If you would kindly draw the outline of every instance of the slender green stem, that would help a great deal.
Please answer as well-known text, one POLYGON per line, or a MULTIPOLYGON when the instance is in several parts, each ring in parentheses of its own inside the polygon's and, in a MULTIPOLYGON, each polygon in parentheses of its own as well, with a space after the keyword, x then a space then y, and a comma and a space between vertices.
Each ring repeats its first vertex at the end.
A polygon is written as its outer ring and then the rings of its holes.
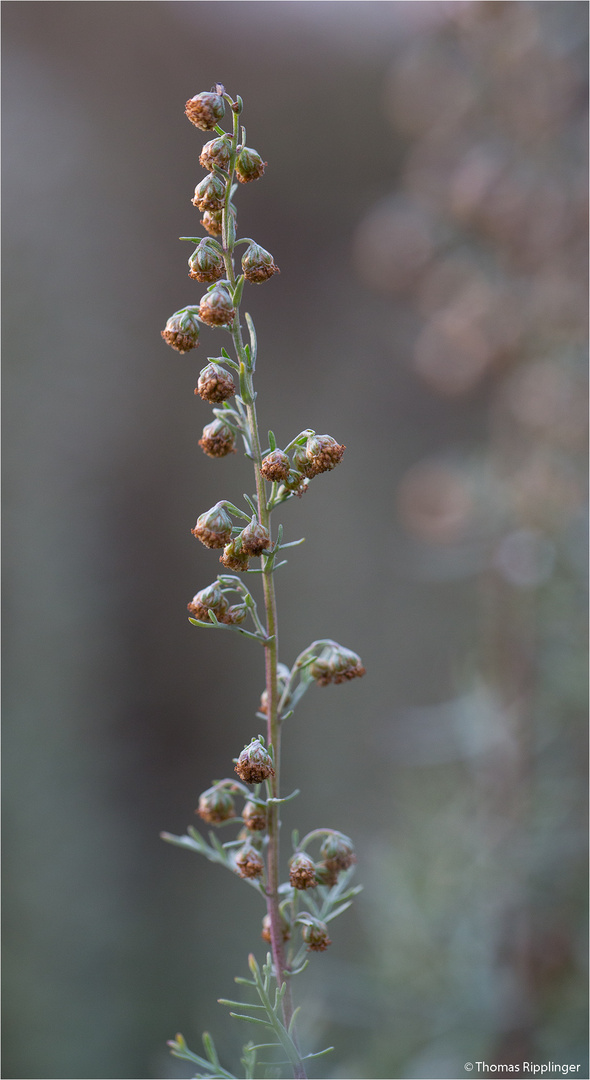
MULTIPOLYGON (((278 630, 276 596, 273 577, 274 561, 272 557, 262 555, 263 584, 267 638, 265 645, 265 664, 267 707, 267 742, 273 749, 275 774, 270 782, 272 800, 280 799, 281 736, 279 710, 279 688, 277 675, 278 653, 278 630)), ((287 982, 282 1000, 283 1021, 288 1029, 294 1016, 290 982, 285 976, 286 962, 279 905, 279 851, 280 805, 272 801, 267 804, 267 827, 268 837, 266 894, 274 968, 279 989, 287 982)), ((260 469, 262 457, 253 386, 252 358, 248 354, 243 341, 238 303, 231 329, 231 334, 240 368, 240 381, 245 390, 246 417, 251 455, 254 463, 259 523, 268 531, 272 545, 270 514, 267 504, 266 483, 260 469)), ((229 174, 222 220, 223 249, 228 283, 233 291, 236 285, 233 257, 235 242, 231 220, 231 190, 237 153, 239 126, 239 116, 234 113, 234 128, 230 155, 229 174)), ((302 1061, 292 1067, 295 1080, 305 1080, 307 1074, 302 1061)), ((295 1033, 292 1040, 297 1047, 295 1033)))

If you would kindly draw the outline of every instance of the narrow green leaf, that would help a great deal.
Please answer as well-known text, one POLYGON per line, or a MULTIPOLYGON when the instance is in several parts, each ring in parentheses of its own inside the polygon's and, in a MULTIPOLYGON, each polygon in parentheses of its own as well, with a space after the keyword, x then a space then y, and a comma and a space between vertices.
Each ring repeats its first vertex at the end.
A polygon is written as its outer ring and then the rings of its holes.
POLYGON ((230 1012, 230 1016, 248 1022, 260 1025, 265 1026, 272 1029, 274 1025, 267 1021, 257 1018, 251 1017, 247 1015, 239 1014, 234 1012, 230 1012))
POLYGON ((277 445, 275 436, 273 431, 269 429, 268 435, 268 439, 269 445, 271 452, 275 450, 277 445))

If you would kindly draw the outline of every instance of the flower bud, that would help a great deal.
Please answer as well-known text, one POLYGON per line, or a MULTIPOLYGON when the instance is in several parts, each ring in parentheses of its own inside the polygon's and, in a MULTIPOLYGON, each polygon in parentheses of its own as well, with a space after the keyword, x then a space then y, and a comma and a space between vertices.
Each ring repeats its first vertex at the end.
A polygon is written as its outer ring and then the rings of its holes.
POLYGON ((198 807, 195 812, 205 821, 211 824, 218 824, 236 817, 232 795, 227 789, 216 786, 200 794, 198 807))
POLYGON ((274 774, 271 756, 259 739, 253 739, 249 745, 244 748, 239 757, 235 767, 235 771, 243 781, 253 784, 259 784, 274 774))
MULTIPOLYGON (((277 666, 277 682, 279 699, 282 696, 290 678, 291 672, 288 666, 280 661, 277 666)), ((268 694, 266 688, 262 693, 260 702, 259 711, 265 715, 268 715, 268 694)), ((290 694, 284 704, 284 707, 288 706, 290 699, 290 694)))
POLYGON ((241 603, 230 606, 222 621, 229 625, 239 625, 246 620, 248 613, 248 608, 245 603, 241 603))
POLYGON ((276 449, 266 456, 262 461, 260 471, 264 478, 273 482, 279 482, 287 480, 290 470, 290 462, 288 457, 283 451, 276 449))
POLYGON ((195 393, 200 395, 202 399, 213 404, 222 402, 235 394, 235 385, 232 377, 221 365, 211 363, 201 370, 195 393))
MULTIPOLYGON (((285 942, 291 938, 291 928, 289 922, 281 910, 280 915, 281 934, 283 942, 285 942)), ((271 922, 270 917, 267 913, 263 918, 262 923, 262 931, 261 935, 264 941, 271 943, 271 922)))
POLYGON ((302 934, 304 942, 308 945, 308 951, 325 951, 332 942, 328 935, 328 929, 325 923, 318 919, 309 917, 309 921, 303 925, 302 934))
POLYGON ((225 106, 223 98, 218 94, 210 92, 202 92, 186 102, 185 112, 189 120, 198 128, 205 131, 214 129, 218 121, 222 119, 225 113, 225 106))
POLYGON ((236 174, 239 182, 246 183, 260 178, 263 174, 267 163, 262 161, 262 159, 256 151, 247 147, 243 147, 238 156, 236 161, 235 168, 236 174))
POLYGON ((291 885, 298 890, 306 890, 310 888, 315 888, 317 884, 315 870, 315 865, 312 859, 305 853, 298 853, 291 858, 290 863, 290 868, 289 877, 291 885))
POLYGON ((217 167, 223 170, 227 170, 230 161, 231 143, 229 136, 222 136, 206 143, 203 147, 199 159, 201 166, 210 171, 217 167))
POLYGON ((204 427, 202 438, 197 442, 207 455, 214 458, 223 457, 235 451, 235 439, 234 434, 230 428, 220 420, 216 419, 215 421, 204 427))
POLYGON ((316 880, 318 885, 328 887, 332 887, 337 884, 339 874, 338 869, 321 862, 316 865, 316 880))
POLYGON ((247 551, 243 548, 240 535, 238 535, 225 546, 223 553, 220 557, 220 562, 228 569, 239 572, 244 572, 248 570, 250 557, 247 551))
POLYGON ((252 283, 261 283, 265 281, 275 273, 280 272, 278 267, 274 262, 272 255, 258 244, 251 243, 242 258, 242 268, 245 278, 252 283))
POLYGON ((189 270, 189 277, 202 283, 213 283, 225 277, 225 265, 222 255, 210 245, 211 241, 204 238, 188 260, 189 270))
POLYGON ((362 665, 360 658, 357 654, 335 643, 334 645, 326 648, 322 653, 311 665, 309 670, 313 678, 321 685, 326 685, 330 683, 339 683, 357 677, 363 676, 366 670, 362 665))
MULTIPOLYGON (((222 548, 228 543, 232 533, 232 522, 221 501, 209 510, 198 517, 195 528, 190 531, 208 548, 222 548)), ((208 607, 215 606, 202 601, 208 607)))
POLYGON ((328 869, 333 869, 337 871, 343 871, 349 868, 356 860, 353 843, 348 837, 338 832, 334 832, 327 835, 321 846, 320 853, 324 863, 328 869))
MULTIPOLYGON (((218 237, 222 235, 222 210, 216 211, 205 211, 203 218, 200 219, 200 223, 211 236, 218 237)), ((236 212, 234 207, 230 205, 231 226, 235 232, 236 212)))
POLYGON ((335 439, 328 435, 317 436, 313 435, 308 438, 306 446, 306 455, 308 462, 306 474, 310 479, 323 472, 332 470, 341 460, 346 447, 337 443, 335 439))
POLYGON ((210 173, 196 186, 192 203, 202 211, 217 211, 222 210, 225 200, 226 185, 224 180, 216 174, 210 173))
POLYGON ((168 319, 165 329, 161 331, 161 335, 167 343, 180 353, 184 353, 198 346, 199 327, 196 315, 191 311, 185 309, 175 313, 168 319))
POLYGON ((249 801, 246 802, 242 811, 242 817, 248 829, 252 831, 262 831, 266 829, 267 825, 267 820, 265 808, 255 803, 249 801))
POLYGON ((236 860, 236 864, 239 874, 242 878, 259 878, 264 872, 264 862, 262 857, 258 851, 250 844, 246 844, 241 848, 236 860))
MULTIPOLYGON (((209 611, 213 610, 216 618, 220 621, 225 621, 225 617, 228 610, 228 602, 221 590, 219 582, 215 582, 210 586, 198 592, 187 606, 188 610, 195 618, 207 622, 211 621, 209 617, 209 611)), ((209 543, 205 546, 212 546, 209 543)), ((197 530, 192 530, 195 534, 197 530)))
POLYGON ((254 518, 242 531, 240 535, 243 549, 250 555, 259 556, 270 546, 270 539, 268 530, 254 518))
POLYGON ((199 308, 199 317, 205 323, 211 326, 226 326, 232 323, 235 315, 232 298, 228 288, 225 284, 218 284, 202 297, 199 308))

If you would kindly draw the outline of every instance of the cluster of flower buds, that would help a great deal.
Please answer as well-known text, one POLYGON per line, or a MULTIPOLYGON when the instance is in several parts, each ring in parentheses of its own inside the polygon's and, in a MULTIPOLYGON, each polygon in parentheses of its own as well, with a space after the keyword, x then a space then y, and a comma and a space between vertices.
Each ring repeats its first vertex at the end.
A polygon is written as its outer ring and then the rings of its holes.
POLYGON ((332 470, 342 459, 345 448, 329 435, 316 435, 314 431, 303 434, 294 446, 291 460, 285 451, 275 448, 264 457, 261 464, 261 473, 268 481, 282 484, 287 491, 293 494, 302 495, 307 487, 309 480, 323 472, 332 470), (306 439, 305 446, 301 443, 306 439))
MULTIPOLYGON (((270 538, 268 530, 258 522, 255 515, 244 529, 232 538, 233 525, 223 500, 208 511, 200 515, 191 533, 208 548, 224 548, 220 560, 225 567, 233 571, 244 572, 249 568, 250 557, 261 555, 270 549, 270 538)), ((223 440, 223 434, 216 425, 224 427, 219 420, 205 428, 204 437, 199 444, 203 446, 207 435, 209 448, 207 452, 214 456, 221 456, 223 451, 214 440, 223 440)), ((229 429, 225 429, 229 434, 233 436, 229 429)))
POLYGON ((213 130, 225 114, 225 104, 223 98, 224 87, 217 86, 214 92, 202 92, 186 102, 185 111, 188 118, 195 126, 204 131, 213 130))
POLYGON ((264 861, 259 851, 250 843, 245 843, 241 848, 236 858, 236 867, 240 877, 254 879, 261 877, 264 873, 264 861))
POLYGON ((174 313, 168 320, 165 328, 160 334, 168 344, 181 354, 197 347, 199 342, 199 327, 195 309, 189 307, 174 313))
POLYGON ((310 673, 319 685, 337 684, 364 675, 366 670, 362 664, 360 657, 355 653, 333 642, 325 648, 317 659, 311 664, 309 669, 310 673))
POLYGON ((290 884, 297 890, 305 890, 317 887, 316 868, 314 861, 304 852, 299 852, 292 857, 289 864, 289 876, 290 884))
POLYGON ((236 387, 232 376, 220 365, 211 361, 206 367, 201 370, 195 394, 199 394, 202 399, 212 404, 219 404, 235 394, 236 387))
POLYGON ((203 239, 188 260, 189 270, 189 277, 201 283, 214 283, 225 277, 225 265, 223 257, 212 238, 208 237, 203 239))
POLYGON ((265 747, 261 735, 248 744, 241 753, 235 766, 235 771, 244 782, 252 784, 259 784, 275 774, 271 756, 265 747))
POLYGON ((274 274, 280 272, 278 267, 275 263, 272 255, 258 244, 251 242, 242 258, 241 265, 245 277, 250 283, 258 284, 267 280, 274 274))
POLYGON ((307 916, 303 925, 302 936, 308 947, 308 951, 325 951, 332 942, 328 935, 328 929, 325 923, 319 919, 307 916))
POLYGON ((235 452, 235 435, 231 428, 219 418, 218 418, 204 427, 202 436, 198 443, 207 455, 214 458, 224 457, 231 453, 235 452))
POLYGON ((222 591, 218 581, 198 592, 187 606, 189 613, 199 621, 208 623, 212 622, 211 611, 217 621, 227 625, 239 625, 247 618, 248 610, 246 603, 230 605, 222 591))
POLYGON ((219 784, 212 787, 201 794, 196 812, 207 823, 218 825, 236 817, 232 793, 226 787, 219 784))

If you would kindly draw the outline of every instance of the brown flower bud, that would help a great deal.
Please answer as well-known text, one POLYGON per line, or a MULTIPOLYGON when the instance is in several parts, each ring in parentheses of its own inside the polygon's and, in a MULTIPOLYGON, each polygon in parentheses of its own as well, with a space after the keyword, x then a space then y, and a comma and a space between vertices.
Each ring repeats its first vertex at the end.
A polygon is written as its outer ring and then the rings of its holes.
POLYGON ((306 475, 311 478, 323 472, 332 470, 341 460, 346 447, 337 443, 335 439, 328 435, 318 436, 314 435, 308 438, 306 446, 306 455, 308 463, 306 471, 306 475))
POLYGON ((226 326, 232 323, 235 315, 235 310, 230 292, 225 284, 221 283, 215 286, 202 297, 199 308, 199 317, 201 321, 211 326, 226 326))
POLYGON ((246 802, 242 811, 242 817, 248 829, 252 831, 262 831, 266 829, 267 823, 267 817, 265 808, 255 803, 249 801, 246 802))
POLYGON ((238 180, 242 183, 246 183, 259 178, 263 175, 267 163, 262 161, 261 156, 254 150, 247 147, 243 147, 238 156, 236 162, 235 169, 238 180))
POLYGON ((211 363, 201 370, 195 394, 199 394, 202 399, 213 404, 222 402, 235 394, 235 385, 232 377, 221 365, 211 363))
POLYGON ((203 147, 199 160, 202 167, 210 171, 217 167, 223 170, 227 170, 230 161, 231 143, 229 136, 222 136, 206 143, 203 147))
POLYGON ((259 878, 264 872, 264 862, 261 855, 254 847, 249 844, 244 844, 236 858, 236 864, 239 874, 242 878, 259 878))
POLYGON ((289 877, 291 885, 298 890, 306 890, 310 888, 315 888, 317 884, 315 870, 315 865, 312 859, 306 853, 298 853, 291 858, 290 863, 290 868, 289 877))
POLYGON ((325 923, 318 919, 313 919, 310 917, 308 922, 304 924, 302 932, 303 939, 308 946, 308 951, 325 951, 332 942, 328 935, 328 929, 325 923))
POLYGON ((337 884, 339 873, 338 869, 328 865, 325 863, 321 862, 316 865, 316 880, 318 885, 328 887, 332 887, 337 884))
POLYGON ((235 810, 232 796, 228 790, 221 787, 214 787, 200 794, 198 807, 195 812, 205 821, 211 824, 219 824, 235 817, 235 810))
POLYGON ((246 604, 235 604, 230 607, 224 616, 222 621, 229 625, 239 625, 246 620, 248 613, 248 608, 246 604))
MULTIPOLYGON (((198 517, 196 525, 191 531, 195 537, 201 541, 207 548, 222 548, 228 543, 232 534, 232 521, 224 507, 223 502, 219 502, 209 510, 198 517)), ((214 606, 210 604, 206 606, 214 606)))
MULTIPOLYGON (((218 621, 225 621, 225 617, 228 610, 228 601, 221 591, 220 584, 217 582, 197 593, 187 607, 192 616, 202 621, 207 622, 212 621, 209 616, 211 609, 218 621)), ((208 544, 205 546, 212 546, 208 544)))
MULTIPOLYGON (((211 236, 218 237, 222 235, 222 210, 216 211, 206 211, 200 221, 201 224, 211 236)), ((236 212, 234 207, 230 205, 230 213, 234 230, 236 221, 236 212)))
POLYGON ((225 105, 222 97, 215 93, 202 92, 186 102, 185 112, 189 120, 198 128, 205 131, 214 129, 219 120, 223 118, 225 111, 225 105))
POLYGON ((226 186, 224 180, 216 174, 209 174, 196 186, 192 202, 200 211, 218 211, 223 209, 225 198, 225 194, 226 186))
POLYGON ((184 353, 198 346, 199 327, 195 312, 189 309, 183 309, 173 314, 168 320, 165 329, 161 331, 161 335, 167 343, 180 353, 184 353))
POLYGON ((332 832, 326 836, 321 846, 320 853, 325 866, 329 869, 334 869, 336 873, 347 869, 356 862, 356 856, 354 850, 354 846, 351 840, 343 834, 336 832, 332 832))
POLYGON ((262 461, 260 471, 264 478, 273 482, 279 482, 287 480, 290 472, 290 462, 288 456, 280 450, 276 449, 266 456, 262 461))
POLYGON ((235 451, 235 439, 234 434, 230 428, 220 420, 218 419, 204 427, 202 438, 197 442, 206 454, 214 458, 223 457, 235 451))
POLYGON ((258 244, 251 243, 242 258, 242 268, 245 278, 252 283, 261 283, 267 280, 275 273, 280 272, 278 267, 274 262, 272 255, 258 244))
POLYGON ((335 643, 333 646, 328 646, 322 653, 311 665, 309 670, 313 678, 321 685, 326 685, 330 683, 339 683, 357 677, 363 676, 366 670, 362 664, 360 658, 357 654, 335 643))
POLYGON ((225 274, 225 265, 222 255, 213 247, 210 238, 205 238, 199 245, 188 260, 189 270, 189 277, 202 283, 211 283, 222 279, 225 274))
POLYGON ((243 549, 240 535, 238 535, 225 546, 223 553, 220 557, 220 562, 228 569, 239 572, 244 572, 248 570, 249 566, 249 553, 243 549))
POLYGON ((253 784, 258 784, 275 774, 270 755, 259 739, 253 739, 249 745, 244 748, 239 757, 235 767, 235 771, 243 781, 253 784))
POLYGON ((270 545, 269 531, 254 518, 242 531, 240 535, 243 550, 249 554, 255 556, 261 555, 270 545))
MULTIPOLYGON (((262 924, 262 930, 261 935, 264 941, 271 943, 271 924, 270 917, 268 914, 263 917, 262 924)), ((289 922, 281 911, 281 934, 283 942, 285 942, 291 938, 291 928, 289 922)))

